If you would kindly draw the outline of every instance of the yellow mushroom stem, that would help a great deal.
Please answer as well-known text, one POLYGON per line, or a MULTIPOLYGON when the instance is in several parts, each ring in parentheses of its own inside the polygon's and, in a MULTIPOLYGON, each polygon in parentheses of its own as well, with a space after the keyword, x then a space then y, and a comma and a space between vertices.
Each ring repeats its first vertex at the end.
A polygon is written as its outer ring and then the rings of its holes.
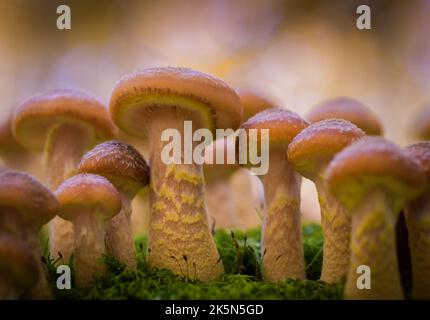
MULTIPOLYGON (((81 158, 84 153, 88 148, 90 143, 90 133, 85 129, 73 124, 61 124, 54 127, 49 134, 45 148, 47 175, 47 179, 50 186, 51 190, 55 191, 58 186, 66 179, 74 174, 81 158)), ((73 224, 57 216, 49 222, 49 228, 50 250, 52 258, 58 258, 58 253, 60 252, 65 262, 67 262, 74 249, 74 245, 73 224)))
POLYGON ((287 160, 285 150, 279 150, 271 148, 269 156, 269 172, 262 177, 265 195, 265 207, 262 225, 262 258, 264 279, 272 282, 283 280, 288 278, 305 279, 305 266, 302 242, 300 208, 300 186, 301 178, 294 170, 291 165, 287 160))
POLYGON ((426 195, 414 201, 406 207, 405 212, 406 223, 409 231, 409 245, 411 254, 412 270, 413 283, 412 286, 412 297, 415 299, 430 299, 430 201, 427 195, 426 195))
MULTIPOLYGON (((224 269, 209 227, 205 203, 203 171, 201 165, 195 164, 184 164, 183 151, 181 164, 165 164, 161 158, 161 151, 168 142, 161 141, 161 134, 166 129, 177 129, 181 134, 181 138, 185 139, 183 130, 184 122, 187 118, 180 110, 174 109, 169 110, 158 114, 156 119, 152 119, 149 132, 150 142, 150 154, 151 174, 150 197, 151 208, 148 251, 147 259, 151 266, 161 268, 167 268, 180 275, 205 281, 218 278, 224 269)), ((182 139, 181 144, 185 144, 182 139)))
POLYGON ((149 214, 150 210, 149 197, 149 188, 145 188, 139 192, 134 198, 132 202, 132 211, 131 220, 132 232, 134 237, 139 236, 146 235, 148 231, 149 227, 149 214))
POLYGON ((352 212, 351 249, 350 263, 344 295, 346 299, 402 299, 403 295, 398 267, 395 236, 395 226, 397 215, 392 206, 392 202, 383 190, 375 189, 369 191, 359 204, 352 212), (370 268, 370 289, 359 289, 356 283, 365 284, 365 278, 357 279, 365 274, 359 271, 359 266, 366 266, 370 268))
POLYGON ((128 194, 125 191, 118 188, 118 190, 122 200, 122 210, 110 220, 107 222, 106 241, 107 249, 110 255, 131 268, 135 268, 137 264, 133 238, 132 234, 131 219, 132 208, 131 205, 132 196, 128 194))
POLYGON ((323 265, 320 279, 325 282, 332 283, 338 282, 347 275, 349 263, 349 256, 351 219, 345 208, 329 193, 322 179, 316 179, 315 183, 318 194, 318 198, 320 206, 321 216, 321 222, 324 240, 323 249, 323 265))

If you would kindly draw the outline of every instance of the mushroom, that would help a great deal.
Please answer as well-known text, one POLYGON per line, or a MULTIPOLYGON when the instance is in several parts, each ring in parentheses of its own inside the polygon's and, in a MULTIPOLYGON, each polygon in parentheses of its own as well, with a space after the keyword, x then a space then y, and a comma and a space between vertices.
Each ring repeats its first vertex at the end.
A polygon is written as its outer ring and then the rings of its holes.
POLYGON ((345 97, 338 97, 324 102, 313 108, 307 115, 306 119, 312 123, 327 119, 335 118, 347 120, 354 124, 361 129, 368 135, 383 135, 383 130, 382 125, 376 115, 363 104, 357 100, 345 97))
POLYGON ((228 154, 230 153, 235 157, 234 144, 231 139, 227 138, 217 139, 205 148, 205 155, 203 168, 206 185, 205 193, 207 206, 209 215, 214 219, 215 229, 236 229, 240 224, 239 218, 236 213, 229 179, 233 173, 237 171, 240 167, 236 162, 232 163, 228 163, 228 154), (223 160, 223 164, 216 163, 216 154, 222 155, 223 160))
POLYGON ((104 254, 106 254, 105 240, 107 223, 111 218, 119 213, 121 209, 121 197, 113 185, 104 177, 92 174, 79 174, 64 181, 55 192, 60 205, 60 210, 59 215, 64 219, 73 222, 75 239, 75 265, 76 283, 78 287, 86 287, 93 279, 93 277, 101 275, 105 270, 105 266, 102 260, 104 254))
POLYGON ((37 180, 26 173, 15 171, 4 170, 0 172, 0 234, 11 234, 26 242, 33 253, 38 267, 39 279, 36 285, 32 291, 31 296, 37 298, 46 298, 50 297, 50 291, 45 277, 46 273, 45 269, 41 261, 42 253, 39 235, 42 226, 54 218, 58 211, 58 203, 55 197, 51 191, 37 180))
POLYGON ((241 127, 248 133, 248 145, 243 147, 243 139, 238 139, 238 151, 241 155, 253 143, 259 144, 261 139, 258 135, 255 141, 249 133, 250 129, 257 129, 259 134, 261 129, 269 129, 269 168, 267 174, 260 177, 264 186, 265 202, 265 207, 262 225, 262 253, 263 275, 267 281, 276 281, 291 278, 301 279, 305 278, 304 256, 302 242, 300 208, 300 190, 301 178, 288 160, 286 151, 291 140, 301 131, 308 126, 308 123, 296 114, 287 110, 273 108, 260 112, 243 123, 241 127))
POLYGON ((137 150, 127 144, 117 141, 108 141, 98 145, 84 155, 79 165, 79 173, 92 173, 100 175, 108 179, 118 190, 122 200, 122 208, 120 213, 112 218, 108 223, 107 228, 106 243, 108 251, 110 255, 131 267, 136 267, 136 259, 132 234, 131 219, 132 209, 131 204, 133 199, 140 189, 149 184, 149 169, 144 159, 137 150))
POLYGON ((330 283, 334 283, 340 281, 346 274, 348 270, 349 254, 350 218, 341 205, 327 192, 324 177, 326 168, 336 153, 355 141, 366 135, 363 131, 348 121, 333 119, 316 122, 312 124, 299 133, 292 141, 288 148, 288 159, 296 171, 306 178, 312 180, 315 184, 318 193, 318 197, 320 205, 322 229, 324 237, 323 262, 321 280, 330 283))
MULTIPOLYGON (((99 141, 111 137, 114 133, 115 128, 105 107, 95 99, 81 92, 70 90, 55 90, 35 95, 28 99, 15 110, 13 122, 13 130, 15 138, 24 146, 32 150, 44 150, 46 159, 47 179, 52 191, 55 190, 62 181, 74 173, 83 153, 99 141)), ((73 251, 73 226, 68 222, 56 217, 49 224, 50 249, 53 256, 60 252, 64 258, 68 259, 73 251)))
POLYGON ((430 176, 430 142, 420 142, 410 145, 405 148, 406 153, 412 158, 418 162, 425 172, 427 176, 427 182, 426 187, 423 193, 419 198, 415 199, 408 204, 405 209, 405 218, 409 235, 409 245, 411 254, 412 272, 413 281, 412 284, 412 297, 415 299, 430 299, 430 200, 429 196, 430 186, 429 180, 430 176))
POLYGON ((335 156, 326 171, 327 186, 329 191, 339 202, 343 204, 351 215, 352 220, 350 258, 350 264, 344 294, 347 299, 402 299, 403 295, 398 267, 395 233, 395 224, 399 212, 407 202, 418 196, 422 192, 425 185, 425 176, 423 171, 417 163, 407 156, 404 151, 392 143, 382 138, 372 137, 366 137, 345 148, 335 156), (360 274, 360 266, 367 266, 370 271, 371 289, 360 289, 357 285, 357 281, 360 274))
MULTIPOLYGON (((216 129, 235 128, 239 125, 242 111, 239 98, 234 90, 218 79, 206 74, 186 68, 165 67, 148 69, 124 77, 117 83, 113 91, 110 103, 110 109, 113 121, 124 131, 135 136, 149 139, 151 174, 150 195, 151 209, 148 245, 149 250, 148 259, 150 266, 169 269, 178 274, 185 275, 183 270, 190 270, 195 278, 204 281, 217 278, 223 271, 223 266, 209 228, 204 198, 204 183, 202 165, 185 159, 192 157, 193 151, 180 146, 181 158, 178 163, 164 162, 160 155, 167 142, 160 139, 167 128, 177 133, 181 141, 187 139, 184 135, 185 121, 192 121, 192 132, 200 128, 205 128, 214 133, 216 129)), ((194 140, 191 150, 197 145, 194 140)))
POLYGON ((7 235, 0 235, 0 300, 14 300, 22 298, 26 292, 32 288, 36 283, 39 276, 37 264, 30 249, 26 244, 15 237, 7 235))
POLYGON ((413 134, 417 139, 424 140, 430 140, 430 106, 428 105, 423 108, 417 113, 413 122, 413 134))
POLYGON ((242 123, 244 122, 258 113, 266 109, 274 108, 275 104, 266 97, 262 93, 258 92, 254 89, 247 88, 243 88, 238 90, 239 95, 243 109, 242 123))

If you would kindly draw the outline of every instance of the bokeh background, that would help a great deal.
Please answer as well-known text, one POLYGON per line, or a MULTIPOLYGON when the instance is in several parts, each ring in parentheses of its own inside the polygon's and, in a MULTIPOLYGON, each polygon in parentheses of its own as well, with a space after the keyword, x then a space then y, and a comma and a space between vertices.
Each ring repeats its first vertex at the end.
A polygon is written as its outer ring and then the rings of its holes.
MULTIPOLYGON (((255 88, 282 107, 288 108, 303 115, 318 102, 338 95, 354 97, 362 101, 382 119, 385 131, 385 136, 403 145, 411 140, 410 130, 414 116, 430 97, 430 0, 405 1, 383 0, 366 1, 362 0, 222 0, 152 1, 122 0, 100 1, 76 0, 0 0, 0 122, 23 99, 40 91, 55 88, 80 88, 107 102, 113 85, 122 75, 145 67, 171 65, 189 67, 216 75, 234 86, 255 88), (361 4, 368 4, 372 10, 372 30, 357 30, 356 25, 356 7, 361 4), (72 12, 72 30, 56 30, 56 7, 61 4, 69 5, 72 12)), ((316 200, 304 201, 305 211, 317 209, 316 200)), ((305 183, 307 193, 312 193, 312 187, 305 183)))

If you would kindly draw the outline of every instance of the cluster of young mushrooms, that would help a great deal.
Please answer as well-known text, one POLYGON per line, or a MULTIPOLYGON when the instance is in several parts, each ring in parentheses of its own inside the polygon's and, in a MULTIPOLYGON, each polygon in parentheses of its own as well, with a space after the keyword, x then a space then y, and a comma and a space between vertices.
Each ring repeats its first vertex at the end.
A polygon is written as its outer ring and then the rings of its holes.
MULTIPOLYGON (((346 277, 345 297, 353 299, 403 299, 397 260, 395 226, 399 213, 404 210, 408 230, 413 272, 413 298, 430 299, 430 179, 430 142, 419 142, 403 149, 381 137, 382 129, 379 120, 363 104, 348 98, 334 99, 314 108, 305 119, 290 111, 278 108, 257 93, 246 91, 237 92, 219 79, 190 69, 168 67, 149 69, 125 76, 114 86, 108 109, 95 99, 83 93, 69 90, 56 90, 35 95, 16 108, 10 120, 1 130, 0 145, 4 165, 0 170, 0 298, 50 298, 39 235, 42 226, 49 225, 49 247, 52 256, 60 254, 66 260, 74 253, 76 286, 84 287, 104 271, 103 255, 108 254, 132 268, 136 267, 131 218, 131 202, 140 190, 149 187, 150 214, 149 222, 147 262, 153 267, 169 269, 178 275, 189 269, 199 281, 209 281, 217 278, 225 271, 213 239, 207 206, 217 222, 226 227, 255 224, 256 210, 251 206, 238 215, 230 200, 226 178, 239 169, 240 165, 165 164, 161 159, 161 151, 167 142, 160 139, 164 129, 175 129, 184 134, 184 121, 192 121, 194 129, 266 129, 270 129, 269 172, 260 177, 264 186, 265 206, 263 211, 261 256, 264 280, 281 281, 289 278, 304 279, 306 275, 301 231, 300 190, 302 176, 314 182, 318 192, 324 241, 321 280, 335 284, 346 277), (44 151, 47 187, 30 174, 10 169, 30 152, 44 151), (117 139, 120 130, 143 141, 149 146, 148 163, 134 147, 117 139), (371 290, 359 290, 356 285, 357 267, 367 265, 371 271, 371 290), (217 198, 210 200, 212 194, 222 194, 217 198)), ((423 141, 430 139, 430 114, 420 116, 416 129, 423 141)), ((218 148, 226 150, 232 146, 222 139, 205 148, 207 158, 218 148)), ((252 191, 242 190, 247 198, 252 191)))

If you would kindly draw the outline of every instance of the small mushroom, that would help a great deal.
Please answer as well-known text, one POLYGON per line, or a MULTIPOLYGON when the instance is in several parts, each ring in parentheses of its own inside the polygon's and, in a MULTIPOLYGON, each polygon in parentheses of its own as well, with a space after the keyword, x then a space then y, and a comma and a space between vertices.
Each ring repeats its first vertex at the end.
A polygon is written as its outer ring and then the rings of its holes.
POLYGON ((26 244, 15 237, 6 235, 0 235, 0 300, 14 300, 23 298, 24 294, 35 285, 40 275, 38 272, 38 267, 31 250, 26 244))
POLYGON ((39 274, 39 279, 36 285, 32 291, 31 296, 37 298, 48 298, 51 296, 47 281, 45 268, 41 261, 42 253, 39 235, 42 226, 54 218, 58 211, 58 203, 55 197, 51 191, 37 180, 26 173, 15 171, 4 170, 0 172, 0 233, 13 235, 27 243, 31 250, 37 263, 39 274))
POLYGON ((347 120, 354 124, 361 129, 368 135, 383 135, 383 128, 381 123, 377 116, 363 104, 355 99, 344 97, 340 97, 328 100, 314 107, 307 115, 306 119, 313 123, 313 122, 317 122, 322 120, 334 118, 347 120))
POLYGON ((418 198, 411 201, 405 208, 405 218, 408 230, 409 238, 409 245, 411 254, 412 272, 412 297, 415 299, 430 299, 430 200, 429 196, 430 188, 430 142, 420 142, 410 145, 405 148, 406 153, 412 158, 417 161, 426 173, 427 177, 427 182, 426 187, 422 195, 418 198))
POLYGON ((242 123, 244 122, 258 113, 262 111, 267 109, 274 108, 275 104, 271 101, 263 94, 254 89, 247 88, 243 88, 238 90, 239 95, 243 109, 242 123))
POLYGON ((242 153, 244 149, 248 154, 248 149, 251 143, 260 143, 260 129, 269 129, 269 168, 267 174, 260 176, 264 185, 265 203, 265 210, 262 225, 262 258, 264 278, 269 281, 277 281, 289 278, 304 279, 305 275, 304 256, 302 242, 300 208, 300 190, 301 178, 288 160, 286 151, 291 140, 301 131, 308 126, 308 123, 296 114, 284 109, 268 109, 255 115, 242 124, 241 128, 246 130, 257 129, 259 134, 256 141, 252 139, 252 135, 248 134, 248 143, 246 147, 242 145, 244 139, 238 139, 238 152, 242 153))
POLYGON ((343 207, 327 192, 324 179, 325 171, 329 163, 336 154, 348 145, 365 136, 363 131, 348 121, 333 119, 316 122, 312 124, 299 133, 292 141, 288 148, 288 159, 295 169, 299 173, 306 178, 312 180, 315 184, 318 193, 318 197, 320 205, 322 227, 324 238, 323 261, 321 280, 330 283, 338 282, 345 276, 348 270, 349 255, 350 221, 350 217, 345 211, 343 207))
POLYGON ((105 240, 107 224, 110 219, 121 211, 121 197, 113 185, 104 177, 92 174, 79 174, 64 181, 55 192, 60 205, 60 210, 59 214, 62 218, 72 222, 74 226, 75 233, 75 264, 76 282, 78 287, 86 287, 93 279, 93 277, 101 275, 105 270, 105 266, 102 259, 106 253, 105 240))
MULTIPOLYGON (((81 92, 70 90, 53 90, 33 96, 20 105, 15 111, 13 122, 13 130, 15 138, 23 145, 30 150, 44 150, 46 159, 47 179, 52 191, 55 190, 62 181, 75 173, 78 164, 83 154, 99 141, 102 141, 113 136, 115 128, 109 117, 107 110, 102 104, 93 98, 81 92)), ((73 227, 69 222, 57 217, 49 223, 50 252, 55 258, 59 251, 67 261, 73 251, 73 227)))
POLYGON ((326 176, 328 189, 346 208, 351 215, 352 219, 350 258, 350 264, 344 294, 347 299, 402 299, 403 295, 398 267, 396 248, 395 227, 398 214, 407 202, 415 198, 422 192, 425 185, 425 176, 423 171, 417 163, 407 156, 404 151, 392 143, 382 138, 370 137, 365 137, 345 148, 335 156, 326 171, 326 176), (370 272, 371 288, 360 290, 357 285, 357 279, 360 275, 360 266, 367 266, 370 272))
POLYGON ((84 155, 79 165, 79 173, 92 173, 103 176, 109 180, 118 190, 122 200, 122 208, 120 213, 112 218, 108 223, 107 228, 106 243, 108 251, 115 258, 131 267, 136 267, 136 259, 132 234, 131 219, 132 209, 131 205, 133 199, 139 190, 143 188, 149 184, 149 168, 144 159, 138 151, 129 145, 118 141, 108 141, 98 145, 84 155))
POLYGON ((240 122, 242 110, 237 93, 222 81, 207 74, 185 68, 166 67, 148 69, 123 77, 116 85, 111 96, 110 107, 112 119, 125 132, 143 139, 148 138, 150 147, 151 182, 150 193, 151 211, 148 244, 149 249, 148 260, 152 266, 169 269, 178 274, 187 275, 185 270, 193 270, 196 279, 204 281, 215 279, 223 272, 223 266, 210 231, 204 198, 204 182, 202 166, 192 160, 195 141, 190 151, 181 144, 181 163, 170 163, 162 160, 161 153, 167 142, 160 139, 167 128, 179 133, 181 141, 187 139, 184 134, 185 121, 192 121, 192 135, 196 129, 205 128, 215 134, 215 129, 237 128, 240 122))

